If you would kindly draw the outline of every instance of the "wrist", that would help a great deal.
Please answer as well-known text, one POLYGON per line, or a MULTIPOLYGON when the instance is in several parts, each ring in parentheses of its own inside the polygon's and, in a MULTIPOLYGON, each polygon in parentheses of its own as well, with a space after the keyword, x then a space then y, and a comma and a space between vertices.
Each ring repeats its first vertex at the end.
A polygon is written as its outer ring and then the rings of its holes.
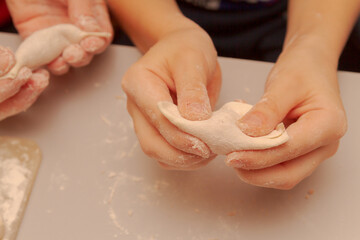
POLYGON ((147 51, 152 46, 163 39, 164 39, 171 35, 179 33, 183 34, 184 33, 192 32, 203 31, 196 23, 191 20, 180 14, 178 14, 167 19, 167 24, 165 25, 158 26, 158 28, 149 31, 144 33, 143 36, 139 35, 135 37, 135 41, 140 38, 144 39, 148 39, 148 41, 144 43, 146 44, 141 44, 141 41, 139 44, 135 44, 141 49, 145 49, 144 50, 143 52, 147 51))
POLYGON ((284 46, 282 52, 280 56, 285 55, 289 52, 294 52, 302 58, 314 60, 319 63, 325 63, 332 68, 337 69, 338 61, 342 50, 335 50, 333 45, 326 39, 322 36, 317 34, 309 33, 303 33, 301 34, 295 34, 292 36, 287 36, 285 40, 284 46))
POLYGON ((111 11, 119 24, 132 40, 141 52, 145 52, 152 46, 166 35, 179 29, 190 28, 197 25, 182 14, 175 1, 167 1, 159 0, 149 1, 145 0, 129 1, 108 0, 107 2, 111 11))

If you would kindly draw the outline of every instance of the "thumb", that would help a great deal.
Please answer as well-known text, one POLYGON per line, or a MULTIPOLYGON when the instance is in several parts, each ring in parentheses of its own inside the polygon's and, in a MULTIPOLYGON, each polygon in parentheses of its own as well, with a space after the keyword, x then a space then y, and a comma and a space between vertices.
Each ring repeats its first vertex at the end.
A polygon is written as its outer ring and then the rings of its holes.
POLYGON ((193 58, 189 58, 177 65, 173 72, 174 76, 176 89, 177 93, 177 98, 178 108, 181 115, 185 118, 189 120, 204 120, 210 118, 212 112, 209 98, 207 88, 207 75, 204 70, 204 67, 194 62, 193 58))
POLYGON ((67 3, 69 4, 68 9, 69 13, 69 17, 73 23, 79 27, 81 29, 85 31, 93 32, 97 31, 101 31, 101 28, 97 20, 94 15, 93 8, 94 1, 92 0, 85 0, 79 1, 75 0, 71 0, 67 3))
POLYGON ((283 91, 283 87, 275 87, 275 89, 265 92, 261 100, 247 113, 243 117, 237 121, 237 125, 244 134, 254 137, 263 136, 268 134, 275 129, 278 124, 283 121, 283 120, 296 103, 296 99, 294 96, 294 92, 291 96, 291 91, 283 91))
MULTIPOLYGON (((69 16, 72 22, 81 29, 85 31, 92 32, 105 32, 113 33, 113 32, 106 5, 105 1, 84 0, 80 1, 76 0, 69 0, 69 16)), ((103 38, 91 36, 82 40, 80 44, 84 50, 90 53, 97 54, 102 52, 106 49, 107 45, 111 43, 112 38, 103 38)))

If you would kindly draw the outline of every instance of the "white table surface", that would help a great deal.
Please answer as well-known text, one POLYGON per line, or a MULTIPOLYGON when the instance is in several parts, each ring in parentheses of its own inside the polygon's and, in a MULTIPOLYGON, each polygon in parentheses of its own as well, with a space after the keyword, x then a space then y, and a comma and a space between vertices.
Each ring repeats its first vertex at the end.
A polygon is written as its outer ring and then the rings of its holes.
MULTIPOLYGON (((0 135, 24 137, 36 140, 43 152, 43 162, 17 240, 107 240, 111 239, 134 240, 171 240, 296 239, 360 239, 360 153, 359 149, 360 129, 359 125, 360 119, 360 74, 344 72, 339 73, 342 96, 348 116, 349 128, 336 155, 322 164, 314 174, 291 191, 273 190, 250 186, 241 182, 233 170, 225 166, 222 156, 217 158, 205 168, 192 172, 176 172, 163 170, 142 152, 132 128, 131 120, 127 113, 125 96, 120 86, 121 79, 127 68, 141 56, 133 47, 112 46, 103 55, 96 57, 90 66, 72 71, 63 77, 51 77, 51 85, 32 108, 27 112, 0 122, 0 135), (316 191, 309 198, 305 198, 309 189, 316 191)), ((239 97, 253 104, 260 98, 265 80, 272 64, 260 62, 220 58, 223 75, 223 85, 219 105, 239 97)), ((20 41, 16 35, 0 33, 0 44, 16 49, 20 41)))

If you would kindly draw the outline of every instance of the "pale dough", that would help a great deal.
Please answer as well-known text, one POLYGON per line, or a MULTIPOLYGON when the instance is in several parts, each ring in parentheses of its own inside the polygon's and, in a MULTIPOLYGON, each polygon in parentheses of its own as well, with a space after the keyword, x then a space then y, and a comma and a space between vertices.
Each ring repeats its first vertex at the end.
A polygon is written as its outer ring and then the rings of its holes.
POLYGON ((112 34, 105 32, 86 32, 71 24, 60 24, 35 32, 23 41, 15 53, 16 63, 14 67, 4 76, 0 78, 1 79, 9 78, 12 79, 16 77, 20 69, 25 66, 33 70, 49 63, 59 56, 60 56, 64 49, 71 44, 78 43, 85 37, 89 36, 110 37, 112 34))
POLYGON ((266 149, 281 145, 286 142, 289 138, 282 123, 277 125, 276 129, 266 136, 256 137, 251 137, 245 134, 237 127, 236 122, 239 119, 253 107, 251 105, 239 102, 230 102, 225 104, 222 108, 217 111, 213 112, 210 119, 201 121, 193 121, 183 118, 180 114, 176 105, 170 102, 159 102, 158 106, 162 114, 173 124, 183 131, 197 137, 206 143, 211 150, 217 154, 225 155, 238 150, 255 150, 266 149))

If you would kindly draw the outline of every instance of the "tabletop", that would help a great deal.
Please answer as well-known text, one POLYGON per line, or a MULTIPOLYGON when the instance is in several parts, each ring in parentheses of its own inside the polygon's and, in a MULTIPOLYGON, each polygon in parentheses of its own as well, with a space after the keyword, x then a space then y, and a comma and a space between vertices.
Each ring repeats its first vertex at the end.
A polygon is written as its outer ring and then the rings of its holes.
MULTIPOLYGON (((37 142, 43 153, 43 160, 17 240, 80 240, 116 239, 133 240, 222 240, 244 239, 248 240, 267 239, 359 239, 360 205, 360 153, 357 148, 360 136, 360 111, 358 107, 360 100, 360 73, 339 72, 339 79, 343 101, 348 115, 349 128, 336 155, 324 162, 312 175, 290 191, 273 190, 251 186, 241 182, 233 170, 224 164, 224 157, 218 157, 207 166, 197 171, 187 172, 163 170, 142 152, 134 133, 131 119, 126 110, 126 97, 120 86, 121 79, 126 70, 141 56, 135 48, 123 46, 111 46, 105 53, 95 58, 89 66, 71 70, 69 74, 61 77, 51 77, 50 85, 30 110, 0 122, 0 135, 29 138, 37 142)), ((266 77, 272 66, 268 63, 226 58, 219 58, 223 76, 223 85, 218 106, 232 100, 241 98, 253 104, 260 99, 266 77)), ((15 49, 21 40, 16 35, 0 33, 0 44, 15 49)))

